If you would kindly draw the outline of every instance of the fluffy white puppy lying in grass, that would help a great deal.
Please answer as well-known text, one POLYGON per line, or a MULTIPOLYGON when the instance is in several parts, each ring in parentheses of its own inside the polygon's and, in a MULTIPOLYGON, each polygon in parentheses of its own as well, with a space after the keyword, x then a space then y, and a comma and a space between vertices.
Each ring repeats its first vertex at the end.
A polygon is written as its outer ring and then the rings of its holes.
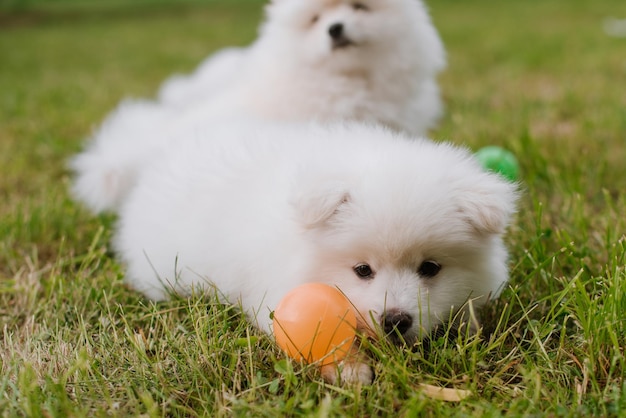
MULTIPOLYGON (((435 326, 446 321, 471 298, 476 308, 498 293, 507 279, 507 252, 501 238, 516 204, 515 186, 482 169, 467 150, 424 140, 404 138, 382 128, 352 125, 331 127, 229 124, 184 132, 177 140, 164 142, 158 151, 145 155, 146 161, 134 171, 125 171, 124 186, 107 189, 106 170, 124 162, 125 154, 136 153, 142 142, 110 142, 110 149, 91 150, 90 164, 79 169, 78 178, 79 196, 94 195, 119 202, 114 247, 127 269, 126 282, 153 300, 162 300, 172 292, 184 295, 214 286, 229 303, 239 304, 253 322, 265 332, 271 333, 270 313, 289 290, 305 282, 325 282, 337 287, 349 298, 358 311, 360 330, 380 330, 394 340, 411 342, 428 334, 435 326)), ((347 358, 340 367, 324 366, 323 375, 329 380, 371 382, 372 372, 364 358, 347 358)))

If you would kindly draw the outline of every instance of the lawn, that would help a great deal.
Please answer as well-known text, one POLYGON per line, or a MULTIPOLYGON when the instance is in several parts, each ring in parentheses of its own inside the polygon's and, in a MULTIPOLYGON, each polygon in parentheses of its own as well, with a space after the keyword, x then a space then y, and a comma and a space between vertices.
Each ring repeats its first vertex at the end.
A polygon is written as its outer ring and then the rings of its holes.
POLYGON ((521 207, 506 238, 511 251, 511 285, 483 312, 487 332, 477 338, 442 339, 407 350, 376 342, 367 347, 376 360, 374 385, 361 387, 339 387, 323 384, 316 370, 287 360, 270 338, 253 329, 237 311, 208 296, 153 304, 122 285, 123 270, 108 249, 113 216, 93 217, 69 198, 66 162, 103 117, 123 96, 150 96, 169 74, 189 71, 210 52, 224 46, 249 44, 263 13, 260 0, 176 1, 172 0, 58 1, 0 1, 0 415, 5 416, 392 416, 623 416, 626 404, 626 38, 608 36, 602 28, 606 17, 626 18, 626 4, 623 0, 429 1, 432 15, 448 49, 449 67, 440 79, 448 113, 431 136, 477 149, 488 144, 506 147, 516 154, 523 170, 521 207), (421 383, 471 391, 472 396, 456 404, 432 399, 420 388, 421 383))

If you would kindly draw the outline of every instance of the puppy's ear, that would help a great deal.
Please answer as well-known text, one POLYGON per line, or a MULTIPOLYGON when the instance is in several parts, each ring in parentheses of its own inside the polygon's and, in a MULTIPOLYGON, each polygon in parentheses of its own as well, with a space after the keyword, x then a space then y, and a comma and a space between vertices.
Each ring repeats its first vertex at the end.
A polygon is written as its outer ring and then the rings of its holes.
POLYGON ((339 212, 344 205, 350 201, 350 194, 343 185, 337 184, 335 185, 329 185, 316 187, 307 191, 299 191, 297 195, 292 201, 294 207, 299 221, 307 228, 313 228, 321 226, 325 224, 335 215, 339 212))
POLYGON ((517 190, 517 185, 510 183, 502 179, 497 174, 487 174, 485 178, 479 179, 459 194, 458 209, 466 218, 469 223, 481 234, 502 234, 509 222, 510 217, 516 212, 516 203, 518 195, 517 190))

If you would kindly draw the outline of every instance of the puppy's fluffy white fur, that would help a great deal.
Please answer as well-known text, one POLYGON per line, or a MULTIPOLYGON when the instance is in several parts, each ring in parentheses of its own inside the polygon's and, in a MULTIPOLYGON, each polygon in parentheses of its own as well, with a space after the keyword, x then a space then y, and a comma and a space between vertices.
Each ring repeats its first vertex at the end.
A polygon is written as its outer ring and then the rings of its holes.
POLYGON ((121 157, 127 162, 107 171, 109 175, 99 177, 106 180, 110 196, 92 192, 90 185, 77 185, 75 192, 95 211, 114 210, 120 196, 124 194, 126 171, 136 171, 144 153, 150 154, 160 147, 161 141, 174 140, 182 128, 212 121, 244 117, 275 121, 339 121, 354 120, 380 123, 399 131, 420 135, 435 124, 443 109, 435 76, 446 65, 444 48, 422 2, 418 0, 364 0, 357 2, 342 0, 276 0, 267 5, 267 19, 256 42, 248 48, 225 49, 210 57, 190 76, 174 76, 161 87, 158 100, 128 100, 121 103, 94 134, 91 143, 93 154, 85 153, 73 162, 74 170, 90 173, 92 161, 109 148, 108 142, 142 141, 143 147, 138 155, 128 153, 121 157))
MULTIPOLYGON (((126 282, 154 300, 165 299, 170 291, 185 295, 213 286, 231 303, 238 304, 263 331, 271 332, 270 312, 289 290, 305 282, 326 282, 342 290, 358 310, 360 329, 385 329, 390 315, 404 318, 400 332, 406 341, 422 337, 472 298, 475 307, 500 291, 507 278, 507 252, 501 238, 515 205, 515 187, 494 174, 486 173, 467 150, 425 140, 405 138, 381 128, 353 125, 325 128, 314 126, 253 124, 249 123, 190 130, 175 140, 166 142, 135 171, 125 171, 127 188, 121 199, 114 247, 127 267, 126 282)), ((140 151, 141 143, 119 141, 100 154, 107 167, 124 164, 125 156, 140 151)), ((92 195, 107 195, 102 170, 95 166, 81 171, 78 181, 90 186, 92 195)), ((371 381, 371 369, 360 361, 347 361, 341 379, 371 381)), ((324 375, 331 380, 339 378, 333 369, 324 375)))
POLYGON ((443 110, 435 77, 445 65, 445 52, 441 41, 422 2, 418 0, 364 0, 357 2, 350 0, 275 0, 267 6, 267 19, 256 42, 247 49, 227 49, 206 60, 191 77, 175 76, 162 86, 159 96, 163 103, 185 107, 209 97, 216 97, 193 111, 202 113, 221 114, 236 111, 275 120, 357 120, 382 123, 390 127, 417 135, 423 134, 434 125, 443 110))

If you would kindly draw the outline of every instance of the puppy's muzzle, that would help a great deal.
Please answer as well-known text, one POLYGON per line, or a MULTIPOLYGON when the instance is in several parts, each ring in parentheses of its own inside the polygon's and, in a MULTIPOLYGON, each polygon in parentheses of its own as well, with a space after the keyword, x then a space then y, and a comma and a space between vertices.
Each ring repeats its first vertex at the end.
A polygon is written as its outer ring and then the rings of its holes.
POLYGON ((381 317, 381 326, 386 336, 394 343, 401 343, 404 341, 404 337, 411 328, 413 324, 413 320, 412 316, 404 312, 396 310, 389 310, 381 317))
POLYGON ((331 39, 333 49, 341 48, 352 45, 353 43, 345 34, 344 24, 340 23, 333 23, 328 29, 328 33, 331 39))

